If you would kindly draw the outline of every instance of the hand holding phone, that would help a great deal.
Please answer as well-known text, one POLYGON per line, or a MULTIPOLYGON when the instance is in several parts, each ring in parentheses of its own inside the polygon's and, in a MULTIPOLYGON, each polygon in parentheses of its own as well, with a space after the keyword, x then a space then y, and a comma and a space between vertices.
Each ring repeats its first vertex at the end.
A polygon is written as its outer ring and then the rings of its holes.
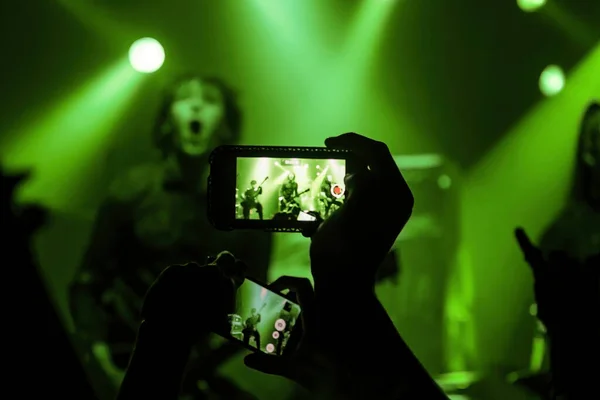
POLYGON ((288 344, 288 351, 284 357, 268 357, 263 353, 257 352, 246 357, 244 361, 247 366, 265 373, 287 377, 308 389, 319 393, 322 384, 334 387, 336 386, 334 380, 327 377, 340 371, 340 367, 336 367, 319 352, 319 341, 315 335, 319 334, 315 316, 315 301, 314 292, 311 282, 305 278, 282 276, 270 285, 271 290, 278 291, 288 290, 296 296, 298 303, 303 309, 296 322, 293 339, 288 344))
POLYGON ((191 345, 199 340, 203 336, 215 330, 224 329, 223 318, 235 308, 236 290, 243 281, 245 265, 228 252, 221 252, 212 263, 202 266, 193 263, 169 266, 161 273, 148 290, 144 299, 141 312, 142 319, 152 326, 154 330, 159 330, 177 338, 178 343, 191 345))
POLYGON ((412 213, 414 199, 411 191, 386 145, 382 143, 354 133, 347 133, 324 141, 329 148, 351 152, 356 157, 354 173, 348 176, 345 182, 347 195, 344 205, 340 210, 322 223, 317 232, 312 236, 310 251, 312 273, 317 287, 323 287, 329 292, 338 293, 341 288, 352 287, 353 293, 371 293, 374 287, 378 268, 385 259, 412 213), (389 195, 393 195, 393 203, 388 200, 389 195))

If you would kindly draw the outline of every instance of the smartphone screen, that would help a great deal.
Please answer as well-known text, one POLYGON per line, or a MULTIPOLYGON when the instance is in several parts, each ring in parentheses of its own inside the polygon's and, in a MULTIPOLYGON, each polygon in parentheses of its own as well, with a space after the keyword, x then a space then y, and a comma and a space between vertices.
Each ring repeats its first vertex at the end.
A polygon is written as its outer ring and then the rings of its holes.
POLYGON ((277 355, 282 354, 289 340, 294 327, 300 315, 301 310, 300 306, 281 295, 247 278, 237 291, 237 303, 235 312, 229 315, 230 333, 231 338, 241 341, 248 347, 268 354, 277 355))
POLYGON ((343 204, 345 196, 344 178, 346 174, 346 160, 338 159, 278 158, 258 157, 236 157, 236 190, 235 215, 237 220, 305 221, 315 221, 318 214, 324 220, 343 204))

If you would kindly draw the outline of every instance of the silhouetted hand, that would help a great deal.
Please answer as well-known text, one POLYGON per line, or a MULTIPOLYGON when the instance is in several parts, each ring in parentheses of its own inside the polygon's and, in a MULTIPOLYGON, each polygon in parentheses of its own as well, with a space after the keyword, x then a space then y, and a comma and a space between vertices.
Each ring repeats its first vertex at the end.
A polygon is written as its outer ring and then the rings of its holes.
POLYGON ((354 133, 347 133, 326 140, 325 144, 328 148, 351 151, 362 165, 355 173, 345 178, 346 196, 345 203, 317 228, 316 232, 308 232, 312 240, 310 249, 311 267, 317 293, 323 287, 330 291, 332 287, 351 286, 354 294, 361 290, 373 291, 377 269, 383 261, 412 213, 414 199, 411 191, 398 168, 388 148, 384 143, 370 139, 354 133), (388 196, 393 196, 394 201, 390 202, 388 196))
POLYGON ((228 252, 222 252, 214 261, 202 267, 194 263, 170 266, 162 272, 147 292, 142 308, 142 318, 153 330, 164 329, 175 335, 185 342, 194 343, 202 336, 212 331, 226 332, 228 328, 227 315, 235 309, 235 297, 237 289, 244 281, 245 265, 228 252))
POLYGON ((262 355, 254 355, 245 362, 257 369, 289 377, 309 388, 324 393, 330 388, 318 387, 312 377, 331 382, 333 388, 343 388, 347 391, 338 398, 351 398, 351 392, 355 391, 353 398, 367 398, 375 392, 381 394, 410 389, 409 382, 413 382, 418 391, 425 390, 425 397, 437 399, 439 389, 428 381, 429 377, 404 343, 374 292, 376 273, 411 214, 414 202, 413 196, 386 145, 353 133, 349 133, 324 141, 328 148, 351 151, 362 165, 353 175, 346 177, 346 196, 344 204, 313 231, 304 231, 305 236, 311 237, 310 257, 312 274, 315 282, 314 302, 306 313, 309 317, 306 332, 296 354, 286 359, 268 360, 262 355), (339 334, 342 325, 352 322, 352 335, 339 334), (394 192, 394 204, 385 203, 381 196, 394 192), (386 351, 373 351, 371 343, 386 351))
POLYGON ((7 229, 10 233, 7 237, 12 240, 29 240, 31 235, 41 227, 46 222, 46 210, 39 206, 30 204, 26 205, 15 205, 13 201, 14 193, 19 185, 29 178, 29 174, 25 173, 11 176, 2 174, 2 214, 3 228, 7 229))
POLYGON ((538 317, 547 328, 550 336, 559 332, 563 334, 570 329, 579 332, 582 326, 589 323, 596 324, 591 320, 596 320, 600 314, 600 253, 584 261, 580 261, 570 257, 565 252, 554 252, 546 257, 540 249, 534 246, 523 229, 519 228, 515 232, 517 240, 527 262, 531 266, 534 277, 534 291, 538 309, 538 317))

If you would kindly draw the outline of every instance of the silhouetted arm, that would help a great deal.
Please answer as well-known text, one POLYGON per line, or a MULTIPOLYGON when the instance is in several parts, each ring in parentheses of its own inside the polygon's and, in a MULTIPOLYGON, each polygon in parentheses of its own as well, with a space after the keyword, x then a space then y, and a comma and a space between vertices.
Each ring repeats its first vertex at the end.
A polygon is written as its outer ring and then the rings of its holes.
MULTIPOLYGON (((600 302, 600 280, 596 277, 595 287, 586 285, 586 290, 590 291, 587 303, 570 299, 570 297, 580 299, 579 294, 566 291, 557 295, 562 297, 560 302, 566 310, 570 310, 568 321, 563 321, 552 327, 546 325, 549 350, 553 392, 556 397, 561 399, 576 400, 597 397, 600 390, 596 382, 600 374, 600 365, 596 362, 600 357, 600 327, 598 313, 600 302), (597 393, 593 397, 590 393, 597 393)), ((578 253, 577 245, 580 237, 578 233, 581 221, 576 216, 576 210, 567 208, 543 235, 539 247, 547 258, 555 251, 565 252, 572 257, 577 257, 578 253)), ((566 265, 562 267, 572 270, 578 267, 577 265, 566 265)), ((583 285, 577 285, 573 290, 584 290, 583 285)), ((600 265, 600 261, 592 262, 592 266, 600 265)))
POLYGON ((114 286, 115 277, 122 273, 120 259, 128 239, 127 235, 131 234, 133 225, 132 216, 135 202, 140 198, 147 188, 154 169, 139 167, 123 174, 112 183, 107 197, 98 210, 89 243, 80 267, 69 289, 69 306, 76 328, 76 335, 83 345, 89 349, 104 371, 118 384, 124 372, 114 366, 107 341, 110 322, 109 316, 106 311, 107 295, 114 286))
POLYGON ((168 331, 168 327, 158 327, 144 321, 140 326, 134 350, 116 400, 140 400, 147 399, 176 400, 178 397, 186 366, 192 348, 191 344, 181 340, 181 336, 168 331))
POLYGON ((107 199, 101 206, 97 214, 89 245, 80 268, 77 272, 75 278, 70 287, 69 302, 71 313, 75 323, 78 334, 90 342, 103 341, 106 337, 107 317, 102 303, 105 292, 110 286, 116 272, 118 249, 119 231, 122 227, 122 217, 124 205, 113 199, 107 199))
POLYGON ((374 294, 358 297, 351 294, 343 299, 328 298, 328 290, 316 288, 320 330, 335 332, 340 320, 347 320, 353 316, 357 310, 361 311, 361 323, 354 324, 352 335, 332 335, 331 340, 336 342, 324 347, 337 349, 336 358, 343 360, 356 372, 356 380, 362 381, 355 390, 356 399, 369 397, 394 400, 411 399, 446 400, 447 397, 434 381, 409 348, 396 329, 383 306, 374 294), (360 390, 366 390, 379 393, 365 393, 360 390), (357 346, 362 348, 355 351, 357 346), (330 317, 336 314, 336 318, 330 317))

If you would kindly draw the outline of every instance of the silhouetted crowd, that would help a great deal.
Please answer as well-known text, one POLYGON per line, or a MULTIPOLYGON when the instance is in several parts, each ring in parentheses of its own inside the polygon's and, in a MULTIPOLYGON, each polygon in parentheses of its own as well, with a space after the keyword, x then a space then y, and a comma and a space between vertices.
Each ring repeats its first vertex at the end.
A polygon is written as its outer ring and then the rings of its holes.
MULTIPOLYGON (((303 234, 310 239, 310 265, 314 284, 308 279, 282 275, 269 288, 278 292, 289 290, 302 308, 298 325, 302 335, 297 345, 278 356, 255 352, 245 357, 245 366, 264 373, 285 377, 303 387, 309 399, 422 399, 431 400, 448 398, 420 363, 397 330, 375 293, 377 272, 411 215, 414 203, 413 195, 385 144, 354 133, 347 133, 324 141, 327 148, 352 151, 365 166, 346 178, 346 201, 329 219, 311 225, 303 234), (353 326, 353 335, 333 335, 339 320, 354 320, 358 311, 362 322, 353 326), (378 193, 389 192, 392 186, 398 212, 391 215, 379 203, 378 193), (355 346, 357 336, 364 343, 376 343, 383 351, 374 351, 370 346, 355 346)), ((223 399, 249 398, 207 372, 235 351, 236 343, 227 344, 218 357, 198 343, 207 343, 210 334, 221 330, 236 302, 236 292, 247 276, 266 275, 264 266, 251 265, 269 258, 270 240, 258 236, 261 254, 253 261, 237 253, 238 239, 215 240, 208 228, 199 233, 206 251, 198 254, 185 239, 185 226, 174 239, 160 236, 160 221, 145 221, 156 225, 136 241, 136 264, 145 259, 155 267, 159 252, 145 248, 172 249, 177 240, 189 252, 180 259, 187 260, 194 256, 198 263, 169 262, 148 289, 141 283, 146 276, 138 271, 127 278, 137 291, 143 291, 140 302, 129 304, 135 316, 128 320, 128 330, 118 339, 134 341, 133 352, 124 351, 123 375, 119 379, 117 399, 177 399, 190 394, 189 371, 195 371, 192 380, 207 379, 223 399), (210 252, 217 256, 204 263, 210 252), (190 369, 190 359, 197 361, 190 369)), ((549 245, 539 246, 532 242, 523 228, 515 227, 515 241, 533 274, 537 316, 544 325, 549 348, 550 368, 540 394, 549 399, 593 399, 599 396, 596 382, 600 377, 600 244, 597 236, 600 195, 599 106, 594 104, 586 114, 580 148, 583 172, 577 183, 581 193, 567 208, 552 231, 553 239, 549 245)), ((31 346, 56 346, 60 339, 66 349, 70 348, 50 299, 45 292, 30 246, 32 235, 44 223, 44 212, 37 208, 16 206, 12 201, 13 192, 24 177, 3 177, 3 227, 6 239, 4 258, 28 275, 18 278, 43 300, 29 306, 35 309, 10 325, 33 336, 31 346), (43 315, 48 323, 42 331, 38 315, 43 315)), ((107 253, 103 258, 93 257, 93 263, 104 262, 103 266, 79 275, 71 294, 78 297, 77 307, 102 297, 102 284, 116 275, 114 261, 107 253)), ((163 194, 170 188, 162 185, 131 188, 116 194, 109 213, 123 226, 126 222, 131 209, 123 206, 138 196, 169 202, 163 194)), ((94 398, 81 368, 78 375, 70 375, 71 388, 47 389, 47 394, 70 398, 94 398)), ((190 134, 166 145, 165 137, 159 136, 168 163, 174 142, 192 154, 198 141, 190 134)), ((186 190, 184 181, 167 170, 161 176, 178 190, 186 190)), ((111 333, 90 339, 90 348, 98 342, 110 343, 111 333)), ((79 364, 74 354, 64 351, 61 358, 66 363, 79 364)), ((24 349, 20 355, 28 359, 24 369, 36 364, 24 349)), ((63 367, 49 365, 38 373, 50 376, 51 370, 63 367)), ((106 327, 115 318, 104 311, 106 327)), ((220 135, 233 139, 238 136, 224 130, 220 135)), ((104 227, 108 232, 123 233, 118 228, 104 227)), ((87 312, 79 310, 83 319, 92 317, 87 312)))

